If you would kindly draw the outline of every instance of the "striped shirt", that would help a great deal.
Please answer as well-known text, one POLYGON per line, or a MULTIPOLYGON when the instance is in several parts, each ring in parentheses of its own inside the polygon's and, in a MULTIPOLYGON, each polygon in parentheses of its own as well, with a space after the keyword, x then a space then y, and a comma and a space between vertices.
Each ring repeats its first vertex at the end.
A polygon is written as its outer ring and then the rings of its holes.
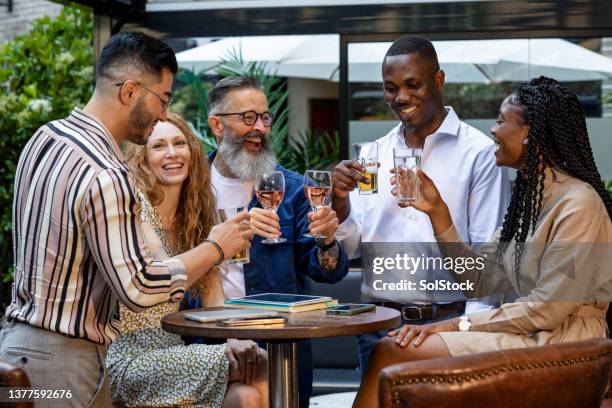
POLYGON ((110 344, 118 332, 118 299, 130 309, 136 311, 183 296, 187 279, 184 266, 178 259, 155 260, 150 256, 137 215, 139 205, 133 181, 118 145, 103 124, 76 107, 66 119, 54 121, 40 128, 26 145, 21 155, 16 172, 12 220, 13 226, 14 280, 11 303, 7 309, 7 316, 47 330, 89 340, 99 344, 110 344))

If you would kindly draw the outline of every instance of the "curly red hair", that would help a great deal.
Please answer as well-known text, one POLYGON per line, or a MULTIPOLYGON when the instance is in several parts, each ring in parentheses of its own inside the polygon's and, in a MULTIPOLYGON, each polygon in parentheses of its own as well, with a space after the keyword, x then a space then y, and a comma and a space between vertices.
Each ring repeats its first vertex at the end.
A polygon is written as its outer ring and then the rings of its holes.
MULTIPOLYGON (((176 244, 175 253, 183 253, 200 244, 208 235, 212 227, 217 223, 216 202, 211 186, 211 174, 208 162, 204 155, 203 145, 184 119, 177 114, 168 112, 167 121, 176 126, 185 136, 191 155, 191 162, 189 166, 189 173, 182 186, 179 202, 172 227, 176 237, 176 244)), ((127 142, 123 149, 126 162, 135 178, 136 185, 146 195, 153 206, 158 206, 164 199, 162 190, 158 184, 158 179, 148 165, 146 150, 146 146, 127 142)), ((215 267, 193 286, 204 295, 210 290, 214 275, 219 273, 218 268, 215 267)))

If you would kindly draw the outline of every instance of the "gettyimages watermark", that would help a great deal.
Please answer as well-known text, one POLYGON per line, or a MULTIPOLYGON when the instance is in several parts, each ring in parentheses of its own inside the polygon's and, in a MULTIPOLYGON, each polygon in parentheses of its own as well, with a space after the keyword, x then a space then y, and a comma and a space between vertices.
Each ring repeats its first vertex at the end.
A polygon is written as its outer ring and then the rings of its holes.
MULTIPOLYGON (((416 257, 403 252, 403 254, 397 254, 393 257, 376 257, 372 259, 372 274, 381 276, 385 271, 404 272, 411 275, 415 275, 422 270, 448 270, 453 271, 457 274, 462 274, 467 271, 476 270, 481 271, 485 269, 485 256, 467 257, 456 257, 426 256, 422 254, 416 257)), ((387 282, 382 278, 373 280, 373 289, 377 291, 417 291, 444 291, 448 290, 455 291, 473 291, 475 283, 469 280, 461 281, 442 279, 435 279, 431 281, 424 279, 417 280, 403 279, 399 281, 387 282)))
POLYGON ((480 243, 469 246, 462 243, 362 243, 362 292, 365 301, 388 300, 404 301, 408 298, 413 302, 452 302, 501 294, 507 295, 515 299, 529 301, 553 301, 612 302, 612 278, 612 243, 564 243, 526 243, 520 248, 513 244, 506 247, 502 254, 498 255, 499 243, 480 243), (517 249, 522 252, 519 274, 516 270, 514 253, 517 249))

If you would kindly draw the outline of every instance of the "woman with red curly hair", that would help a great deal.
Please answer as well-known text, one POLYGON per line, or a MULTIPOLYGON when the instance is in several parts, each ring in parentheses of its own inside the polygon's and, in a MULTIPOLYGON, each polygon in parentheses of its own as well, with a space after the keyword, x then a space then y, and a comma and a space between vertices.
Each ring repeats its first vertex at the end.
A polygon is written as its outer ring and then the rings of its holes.
MULTIPOLYGON (((135 313, 120 305, 121 336, 109 347, 107 361, 113 399, 129 407, 183 406, 206 407, 267 407, 267 353, 251 341, 228 340, 228 344, 214 345, 185 345, 180 336, 162 331, 160 320, 162 316, 179 310, 179 304, 169 302, 152 307, 141 313, 135 313)), ((141 200, 141 216, 148 242, 154 251, 163 251, 168 255, 185 252, 202 242, 217 222, 214 196, 211 190, 210 170, 203 153, 203 146, 184 120, 176 114, 168 113, 168 120, 157 124, 145 145, 128 144, 125 149, 125 159, 135 177, 141 200)), ((192 286, 192 293, 201 296, 204 306, 216 306, 223 303, 223 291, 218 267, 214 267, 192 286)))

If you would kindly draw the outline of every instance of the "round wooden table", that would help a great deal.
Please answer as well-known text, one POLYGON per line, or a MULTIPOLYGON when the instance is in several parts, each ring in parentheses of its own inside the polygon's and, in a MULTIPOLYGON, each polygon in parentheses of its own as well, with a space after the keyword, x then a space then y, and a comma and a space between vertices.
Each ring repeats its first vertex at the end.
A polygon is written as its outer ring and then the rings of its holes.
MULTIPOLYGON (((213 323, 202 323, 186 319, 181 311, 164 316, 161 321, 163 329, 172 333, 189 336, 200 336, 208 338, 225 339, 229 338, 262 340, 267 342, 269 373, 270 406, 276 408, 291 408, 298 407, 297 365, 297 340, 354 335, 397 327, 400 323, 400 313, 396 310, 383 307, 376 307, 375 311, 351 316, 326 315, 324 310, 296 313, 282 313, 288 320, 285 326, 277 327, 254 326, 250 327, 221 327, 213 323)), ((223 308, 210 308, 201 310, 218 310, 223 308)))

